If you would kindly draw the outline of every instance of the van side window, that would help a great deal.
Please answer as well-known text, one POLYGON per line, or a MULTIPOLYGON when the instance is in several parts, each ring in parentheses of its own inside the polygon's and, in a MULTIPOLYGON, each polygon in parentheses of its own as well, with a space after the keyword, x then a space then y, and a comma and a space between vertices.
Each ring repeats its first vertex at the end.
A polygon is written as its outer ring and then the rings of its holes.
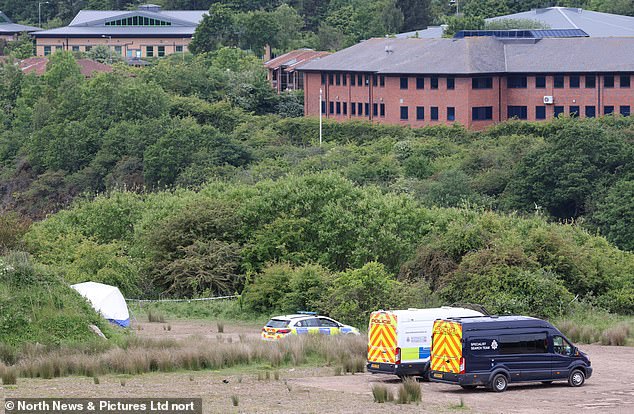
POLYGON ((546 333, 539 333, 537 334, 511 335, 500 335, 499 340, 500 354, 526 354, 547 353, 547 338, 546 333))
POLYGON ((573 352, 572 353, 573 348, 571 344, 566 341, 563 337, 559 336, 553 336, 553 347, 554 353, 555 353, 563 355, 571 356, 573 352))

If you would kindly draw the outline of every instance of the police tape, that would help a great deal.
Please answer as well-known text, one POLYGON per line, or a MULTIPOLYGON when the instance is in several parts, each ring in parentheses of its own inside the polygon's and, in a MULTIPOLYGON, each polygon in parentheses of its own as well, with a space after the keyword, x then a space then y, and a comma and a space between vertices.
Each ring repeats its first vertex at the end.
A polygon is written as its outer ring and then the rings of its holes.
POLYGON ((77 414, 81 413, 102 414, 118 414, 122 413, 139 414, 149 413, 156 414, 202 414, 202 398, 197 398, 6 398, 4 403, 5 413, 10 414, 77 414))
POLYGON ((196 298, 174 299, 125 299, 126 301, 131 302, 146 303, 169 302, 183 302, 204 301, 208 301, 225 299, 229 299, 238 298, 242 295, 229 295, 227 296, 223 296, 203 298, 196 298))

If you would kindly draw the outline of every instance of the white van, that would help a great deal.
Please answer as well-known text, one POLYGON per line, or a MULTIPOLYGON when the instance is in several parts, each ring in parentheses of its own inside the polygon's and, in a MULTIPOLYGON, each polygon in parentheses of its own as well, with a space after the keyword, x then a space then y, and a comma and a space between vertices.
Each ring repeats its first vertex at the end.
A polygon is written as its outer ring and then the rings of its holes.
POLYGON ((395 310, 387 311, 381 310, 373 312, 370 316, 368 335, 367 371, 373 373, 382 373, 398 375, 399 377, 408 376, 422 376, 426 379, 428 375, 433 325, 435 320, 456 317, 483 316, 483 313, 470 309, 445 306, 440 308, 395 310))

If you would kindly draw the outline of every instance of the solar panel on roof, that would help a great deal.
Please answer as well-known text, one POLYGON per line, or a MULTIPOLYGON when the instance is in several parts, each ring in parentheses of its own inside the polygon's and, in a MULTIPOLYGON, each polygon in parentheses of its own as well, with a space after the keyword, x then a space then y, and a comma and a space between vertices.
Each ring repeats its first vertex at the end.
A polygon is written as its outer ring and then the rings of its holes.
POLYGON ((580 29, 534 29, 532 30, 464 30, 457 32, 454 36, 454 38, 476 37, 483 37, 483 36, 510 39, 516 38, 521 39, 559 38, 584 37, 589 37, 589 35, 584 31, 580 29))

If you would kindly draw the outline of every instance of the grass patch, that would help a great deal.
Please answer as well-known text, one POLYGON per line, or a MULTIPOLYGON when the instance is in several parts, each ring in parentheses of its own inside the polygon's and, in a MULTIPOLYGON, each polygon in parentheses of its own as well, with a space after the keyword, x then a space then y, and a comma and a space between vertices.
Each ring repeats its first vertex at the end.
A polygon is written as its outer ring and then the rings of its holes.
POLYGON ((398 389, 397 396, 397 403, 402 404, 417 403, 421 401, 421 389, 420 385, 415 378, 408 377, 404 379, 398 389))
POLYGON ((456 410, 464 410, 469 408, 465 403, 462 397, 461 396, 459 403, 449 405, 449 409, 456 410))
POLYGON ((604 345, 634 345, 634 317, 611 314, 603 310, 583 304, 578 304, 571 310, 567 316, 558 318, 551 321, 567 337, 572 341, 578 344, 585 344, 600 343, 604 345))
POLYGON ((220 321, 219 321, 216 323, 217 327, 217 332, 220 333, 224 333, 224 322, 220 321))
POLYGON ((253 313, 241 305, 240 301, 236 300, 216 300, 212 301, 169 302, 145 303, 129 303, 130 312, 137 317, 150 311, 162 313, 166 318, 173 319, 208 320, 238 321, 247 322, 252 322, 264 325, 268 319, 270 315, 264 315, 253 313))
POLYGON ((383 384, 373 384, 372 389, 373 398, 375 403, 381 403, 390 402, 394 400, 394 396, 387 386, 383 384))
POLYGON ((153 323, 165 323, 165 317, 160 311, 156 310, 154 310, 150 308, 147 313, 148 322, 153 323))
POLYGON ((5 385, 13 385, 17 384, 17 371, 15 368, 11 367, 7 367, 2 365, 1 367, 0 365, 0 376, 2 380, 2 384, 5 385))
POLYGON ((233 395, 231 396, 232 404, 235 408, 236 407, 239 405, 239 397, 237 395, 233 395))

